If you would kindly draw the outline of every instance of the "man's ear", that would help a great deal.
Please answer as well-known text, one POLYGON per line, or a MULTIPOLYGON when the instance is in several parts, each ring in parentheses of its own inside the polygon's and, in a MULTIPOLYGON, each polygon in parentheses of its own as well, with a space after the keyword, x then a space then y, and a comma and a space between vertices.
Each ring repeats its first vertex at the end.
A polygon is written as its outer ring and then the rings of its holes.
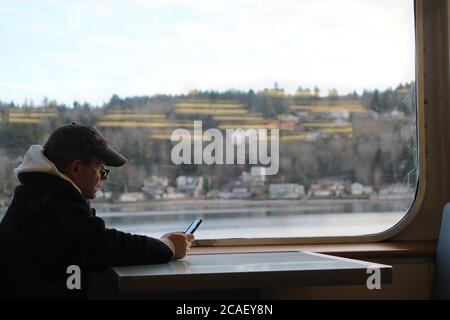
POLYGON ((81 164, 82 164, 81 160, 77 159, 69 162, 65 167, 63 171, 63 173, 67 176, 72 179, 76 179, 80 176, 81 172, 81 164))

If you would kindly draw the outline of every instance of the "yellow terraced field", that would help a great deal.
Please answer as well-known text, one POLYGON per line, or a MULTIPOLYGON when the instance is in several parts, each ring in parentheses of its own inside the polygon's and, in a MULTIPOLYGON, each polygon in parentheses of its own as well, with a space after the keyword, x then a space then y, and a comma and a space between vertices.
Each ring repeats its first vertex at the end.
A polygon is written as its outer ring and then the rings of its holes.
POLYGON ((99 116, 99 119, 104 120, 114 120, 133 119, 164 119, 166 115, 162 114, 107 114, 99 116))
POLYGON ((188 127, 192 127, 194 123, 189 121, 181 122, 175 122, 164 121, 152 122, 130 121, 100 121, 96 124, 101 127, 134 127, 157 128, 165 128, 188 127))
POLYGON ((293 105, 289 106, 290 110, 315 112, 321 113, 340 112, 363 112, 367 111, 360 102, 348 101, 339 101, 327 103, 314 104, 304 105, 293 105))
POLYGON ((220 129, 278 129, 278 128, 276 125, 268 124, 261 123, 263 124, 219 124, 218 127, 220 129))
POLYGON ((327 128, 321 129, 321 132, 326 133, 335 134, 333 133, 351 134, 353 133, 352 127, 344 127, 340 128, 327 128))
POLYGON ((262 121, 264 120, 262 116, 253 116, 249 115, 235 116, 216 116, 215 114, 214 118, 215 120, 220 121, 246 121, 244 122, 251 121, 262 121))
POLYGON ((197 109, 211 108, 218 109, 240 109, 244 108, 243 105, 239 104, 231 103, 187 103, 182 102, 178 103, 175 103, 175 107, 178 108, 185 108, 192 109, 190 108, 197 109))
POLYGON ((22 118, 10 118, 9 121, 10 123, 14 123, 31 124, 35 124, 40 123, 40 119, 36 119, 22 118))
POLYGON ((351 124, 347 122, 339 125, 338 127, 335 122, 306 122, 301 124, 302 126, 306 127, 329 128, 335 128, 346 127, 351 124))
POLYGON ((31 112, 10 112, 9 115, 10 118, 35 118, 52 117, 56 117, 59 115, 55 112, 31 112))
POLYGON ((249 110, 243 109, 203 109, 183 108, 176 108, 175 111, 178 114, 191 114, 212 115, 221 115, 240 114, 247 114, 249 110))

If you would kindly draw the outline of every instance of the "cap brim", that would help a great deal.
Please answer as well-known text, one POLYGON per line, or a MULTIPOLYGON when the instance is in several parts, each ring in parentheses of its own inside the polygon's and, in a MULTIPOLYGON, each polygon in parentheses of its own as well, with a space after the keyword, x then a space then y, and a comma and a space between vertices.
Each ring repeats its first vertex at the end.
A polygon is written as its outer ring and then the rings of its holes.
POLYGON ((97 157, 104 162, 106 166, 117 167, 119 167, 123 165, 128 162, 128 159, 121 154, 110 147, 106 148, 97 152, 97 157))

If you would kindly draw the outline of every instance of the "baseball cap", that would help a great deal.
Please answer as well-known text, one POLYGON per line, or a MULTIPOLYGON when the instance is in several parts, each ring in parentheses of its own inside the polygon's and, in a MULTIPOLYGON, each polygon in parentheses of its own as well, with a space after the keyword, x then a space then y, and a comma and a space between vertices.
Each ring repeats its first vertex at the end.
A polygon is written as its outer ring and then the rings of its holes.
POLYGON ((86 125, 74 123, 70 123, 59 127, 50 135, 43 147, 46 153, 55 158, 74 159, 81 159, 82 155, 86 155, 93 156, 102 161, 108 166, 119 167, 125 164, 129 160, 111 147, 103 136, 93 127, 86 125))

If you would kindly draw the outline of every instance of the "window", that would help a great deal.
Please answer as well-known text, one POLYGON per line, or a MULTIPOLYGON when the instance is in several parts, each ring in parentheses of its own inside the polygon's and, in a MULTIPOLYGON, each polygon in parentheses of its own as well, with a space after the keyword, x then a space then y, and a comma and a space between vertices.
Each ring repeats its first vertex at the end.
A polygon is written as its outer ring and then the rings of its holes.
POLYGON ((174 230, 184 230, 195 216, 206 219, 196 234, 198 238, 232 238, 350 236, 381 232, 393 226, 406 214, 414 200, 418 178, 416 123, 414 14, 413 1, 359 0, 328 1, 324 0, 278 1, 176 1, 133 1, 124 3, 86 2, 68 6, 59 2, 39 1, 28 4, 10 2, 0 4, 0 37, 4 45, 0 61, 0 215, 4 212, 16 184, 12 171, 30 145, 44 142, 48 134, 59 124, 75 121, 95 125, 114 147, 129 157, 130 161, 124 168, 113 169, 93 205, 111 228, 155 236, 174 230))

